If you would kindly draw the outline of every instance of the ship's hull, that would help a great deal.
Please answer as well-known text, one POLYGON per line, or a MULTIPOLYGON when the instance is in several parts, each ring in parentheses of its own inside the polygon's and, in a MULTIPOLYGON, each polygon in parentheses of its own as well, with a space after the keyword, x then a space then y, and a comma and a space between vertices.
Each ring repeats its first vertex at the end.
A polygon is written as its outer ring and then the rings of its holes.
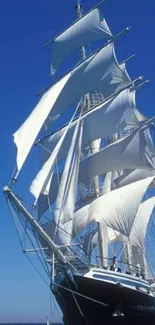
POLYGON ((64 279, 59 285, 54 293, 57 301, 63 313, 63 320, 65 325, 99 325, 103 324, 108 325, 116 324, 129 325, 155 325, 155 298, 152 296, 142 292, 121 286, 120 284, 113 284, 108 282, 95 280, 95 279, 75 275, 73 280, 69 279, 64 279), (79 294, 72 294, 70 290, 76 291, 79 294), (67 288, 68 290, 61 288, 63 287, 67 288), (86 296, 84 298, 80 295, 86 296))

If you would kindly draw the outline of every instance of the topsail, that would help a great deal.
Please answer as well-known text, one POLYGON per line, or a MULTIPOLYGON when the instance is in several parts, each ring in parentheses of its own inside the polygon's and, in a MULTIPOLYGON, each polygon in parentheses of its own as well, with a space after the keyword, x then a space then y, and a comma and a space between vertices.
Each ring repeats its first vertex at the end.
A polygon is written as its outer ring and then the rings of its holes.
POLYGON ((77 21, 71 26, 66 30, 54 39, 50 44, 52 48, 52 57, 51 70, 51 74, 54 74, 57 68, 62 61, 74 51, 87 44, 93 41, 102 40, 108 40, 112 35, 104 17, 103 16, 100 7, 94 9, 77 21))

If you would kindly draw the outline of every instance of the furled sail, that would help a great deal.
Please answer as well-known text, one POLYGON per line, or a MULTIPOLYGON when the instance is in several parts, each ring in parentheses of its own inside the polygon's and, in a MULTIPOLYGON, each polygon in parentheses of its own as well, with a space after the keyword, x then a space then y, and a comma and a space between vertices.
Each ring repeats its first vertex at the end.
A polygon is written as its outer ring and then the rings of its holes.
POLYGON ((152 160, 152 156, 148 148, 144 134, 143 129, 139 129, 134 131, 126 137, 120 139, 104 148, 98 152, 82 160, 80 164, 79 180, 85 182, 86 184, 87 180, 96 175, 102 175, 110 171, 118 170, 122 169, 149 168, 154 169, 155 167, 152 160))
POLYGON ((104 40, 108 40, 112 35, 104 17, 99 7, 91 11, 76 22, 52 41, 50 45, 52 48, 52 55, 51 72, 52 76, 61 62, 74 51, 91 42, 91 41, 104 40))
MULTIPOLYGON (((56 208, 58 212, 59 210, 59 217, 62 223, 69 221, 73 216, 75 208, 76 195, 77 191, 77 187, 79 168, 80 159, 81 151, 81 144, 82 140, 83 124, 80 118, 79 118, 76 126, 71 144, 66 161, 63 173, 61 179, 59 187, 59 189, 56 201, 56 208)), ((54 187, 53 190, 55 190, 54 187)))
POLYGON ((55 84, 45 93, 36 107, 32 112, 28 118, 17 131, 14 135, 14 141, 17 147, 17 168, 19 172, 39 132, 48 115, 51 118, 56 115, 60 114, 74 102, 78 100, 86 93, 97 88, 101 90, 105 98, 120 90, 132 82, 126 75, 122 69, 120 68, 115 55, 113 42, 110 44, 104 47, 97 53, 93 55, 80 64, 55 84))
MULTIPOLYGON (((125 89, 115 97, 109 100, 105 103, 99 105, 94 109, 90 111, 86 114, 82 116, 83 123, 84 127, 83 128, 82 147, 88 144, 97 139, 106 137, 111 134, 123 132, 129 129, 136 128, 139 124, 139 120, 136 115, 137 114, 135 100, 135 91, 130 91, 130 89, 125 89)), ((50 151, 54 150, 54 148, 59 140, 61 138, 67 127, 66 127, 59 131, 42 141, 42 146, 50 151)), ((58 160, 64 159, 69 148, 70 144, 77 122, 78 121, 74 121, 71 125, 59 154, 58 160)), ((47 160, 49 155, 47 150, 43 149, 42 148, 42 152, 44 161, 47 160)))
POLYGON ((75 213, 73 221, 74 225, 74 235, 78 233, 88 224, 93 221, 101 222, 105 224, 109 227, 119 232, 125 236, 129 237, 139 206, 146 190, 149 185, 152 181, 154 177, 149 177, 145 179, 138 181, 119 189, 117 189, 98 198, 91 203, 87 205, 80 209, 75 213), (132 199, 134 194, 134 200, 132 199))

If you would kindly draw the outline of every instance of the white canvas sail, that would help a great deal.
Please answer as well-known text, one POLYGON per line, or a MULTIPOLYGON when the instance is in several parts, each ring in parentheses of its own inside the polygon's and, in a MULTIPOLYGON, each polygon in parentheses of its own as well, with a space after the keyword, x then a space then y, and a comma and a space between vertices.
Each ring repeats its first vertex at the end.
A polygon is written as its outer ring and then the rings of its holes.
MULTIPOLYGON (((116 188, 117 188, 130 184, 134 182, 151 176, 155 176, 155 170, 153 169, 145 168, 147 169, 138 169, 131 171, 129 171, 121 176, 116 178, 114 181, 114 184, 116 188)), ((155 166, 155 160, 153 156, 152 161, 153 159, 153 163, 155 166)), ((152 186, 154 186, 153 184, 152 186)))
POLYGON ((134 131, 127 136, 115 142, 104 148, 98 152, 82 160, 80 164, 79 176, 79 180, 85 182, 86 184, 87 180, 96 175, 102 175, 110 171, 113 171, 123 169, 148 168, 153 169, 155 168, 152 159, 152 155, 149 151, 147 145, 144 135, 143 130, 139 129, 134 131))
MULTIPOLYGON (((151 176, 155 176, 155 172, 154 165, 155 167, 154 159, 149 152, 143 131, 144 130, 137 130, 125 137, 113 143, 90 156, 84 159, 80 162, 79 175, 78 182, 82 182, 86 185, 88 185, 93 177, 97 175, 103 175, 111 171, 127 169, 131 169, 131 174, 130 172, 117 178, 113 182, 116 188, 122 187, 131 183, 145 178, 151 176), (135 167, 144 169, 137 169, 133 171, 135 167)), ((56 199, 57 194, 58 190, 58 183, 56 175, 52 179, 51 187, 49 190, 49 199, 44 195, 40 196, 38 204, 38 213, 40 217, 49 207, 49 201, 51 205, 56 199), (52 188, 56 189, 53 193, 52 188)), ((59 179, 61 179, 62 174, 59 172, 59 179)))
POLYGON ((152 181, 154 177, 147 177, 149 178, 134 183, 123 187, 123 188, 118 189, 106 194, 98 198, 91 203, 78 210, 75 214, 73 222, 74 222, 74 236, 78 233, 88 224, 93 221, 101 222, 105 224, 109 227, 119 232, 127 237, 129 237, 139 206, 146 190, 149 185, 152 181), (134 201, 133 198, 133 192, 134 194, 134 201))
POLYGON ((57 68, 62 61, 74 51, 91 42, 91 41, 104 40, 108 40, 112 35, 99 7, 91 11, 76 22, 57 37, 49 44, 52 48, 52 57, 51 70, 51 74, 54 74, 57 68))
POLYGON ((59 141, 51 154, 49 158, 40 170, 33 181, 30 187, 30 192, 36 197, 35 204, 36 205, 38 198, 41 192, 42 193, 48 196, 49 192, 50 186, 53 175, 56 159, 64 140, 67 133, 74 118, 74 113, 70 122, 63 135, 59 140, 59 141))
POLYGON ((28 118, 17 131, 14 135, 14 141, 17 147, 17 164, 18 174, 22 167, 27 156, 43 124, 48 116, 50 119, 56 115, 63 113, 71 104, 77 100, 80 100, 81 96, 90 91, 96 89, 102 89, 105 98, 116 91, 121 89, 130 83, 130 81, 119 67, 115 54, 113 45, 111 42, 109 45, 103 48, 97 53, 88 58, 59 81, 55 84, 45 93, 36 107, 32 112, 28 118))
POLYGON ((83 127, 83 122, 82 124, 80 117, 76 126, 71 144, 66 161, 63 173, 61 179, 59 187, 59 189, 56 201, 56 208, 59 214, 59 217, 62 223, 66 222, 73 218, 73 213, 74 215, 76 197, 77 187, 79 168, 81 150, 81 146, 83 127))
POLYGON ((43 95, 43 96, 35 108, 24 123, 22 125, 14 134, 14 141, 17 147, 17 168, 18 172, 17 175, 19 173, 36 138, 38 134, 52 107, 56 101, 63 88, 70 76, 70 72, 43 95))
MULTIPOLYGON (((113 98, 107 101, 106 103, 98 105, 96 108, 90 111, 86 114, 82 116, 83 125, 84 125, 83 129, 82 146, 83 147, 88 144, 97 139, 106 137, 111 134, 123 132, 130 129, 136 128, 139 124, 139 120, 136 115, 135 91, 130 92, 130 89, 126 89, 113 98)), ((69 149, 70 144, 77 122, 77 121, 72 123, 71 127, 68 132, 63 145, 61 149, 59 154, 58 161, 64 159, 69 149)), ((42 142, 43 147, 51 151, 53 150, 60 138, 61 138, 67 127, 66 127, 47 138, 42 142)), ((43 161, 45 162, 48 158, 48 153, 46 149, 42 149, 43 161)))
MULTIPOLYGON (((57 115, 62 113, 73 103, 80 100, 83 95, 97 89, 99 91, 103 94, 103 98, 107 99, 106 98, 118 91, 124 88, 131 83, 131 79, 126 75, 119 65, 116 57, 113 42, 104 47, 98 52, 89 57, 75 68, 71 72, 71 76, 68 81, 63 91, 59 97, 57 101, 53 106, 50 115, 50 119, 57 115)), ((50 125, 48 123, 48 128, 50 125)))
POLYGON ((120 241, 129 242, 131 246, 132 245, 136 247, 138 247, 142 250, 144 250, 146 234, 149 221, 153 210, 155 206, 155 197, 152 197, 141 203, 138 210, 134 221, 129 235, 128 237, 121 234, 120 232, 108 227, 108 238, 109 242, 116 242, 120 241))
POLYGON ((150 218, 150 217, 155 206, 155 197, 151 197, 151 198, 143 202, 140 206, 134 222, 132 228, 129 238, 131 243, 135 246, 137 246, 141 248, 142 249, 144 249, 144 243, 147 229, 150 218))

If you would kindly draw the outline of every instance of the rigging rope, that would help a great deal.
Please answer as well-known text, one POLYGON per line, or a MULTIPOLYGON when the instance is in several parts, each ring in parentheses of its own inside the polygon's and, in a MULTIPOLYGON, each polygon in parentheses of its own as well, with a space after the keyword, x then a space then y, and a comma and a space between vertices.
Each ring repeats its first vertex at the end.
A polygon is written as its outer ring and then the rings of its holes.
POLYGON ((23 252, 33 266, 37 272, 48 286, 50 286, 49 285, 45 279, 43 277, 40 272, 36 267, 29 257, 28 256, 25 251, 23 245, 22 241, 20 237, 18 229, 16 224, 15 221, 14 217, 13 212, 14 211, 16 214, 19 220, 21 225, 26 232, 26 233, 31 244, 43 268, 49 279, 50 279, 49 272, 48 273, 37 251, 33 243, 33 242, 24 226, 22 221, 20 217, 20 212, 18 210, 8 198, 6 196, 6 199, 11 216, 15 227, 20 244, 23 252), (13 209, 14 210, 12 210, 10 206, 10 203, 13 209))
POLYGON ((103 306, 108 308, 109 306, 109 305, 95 299, 91 298, 88 296, 81 294, 80 293, 73 290, 65 287, 61 285, 54 282, 52 283, 57 287, 59 287, 72 293, 73 293, 78 296, 82 297, 91 301, 99 304, 103 306))

